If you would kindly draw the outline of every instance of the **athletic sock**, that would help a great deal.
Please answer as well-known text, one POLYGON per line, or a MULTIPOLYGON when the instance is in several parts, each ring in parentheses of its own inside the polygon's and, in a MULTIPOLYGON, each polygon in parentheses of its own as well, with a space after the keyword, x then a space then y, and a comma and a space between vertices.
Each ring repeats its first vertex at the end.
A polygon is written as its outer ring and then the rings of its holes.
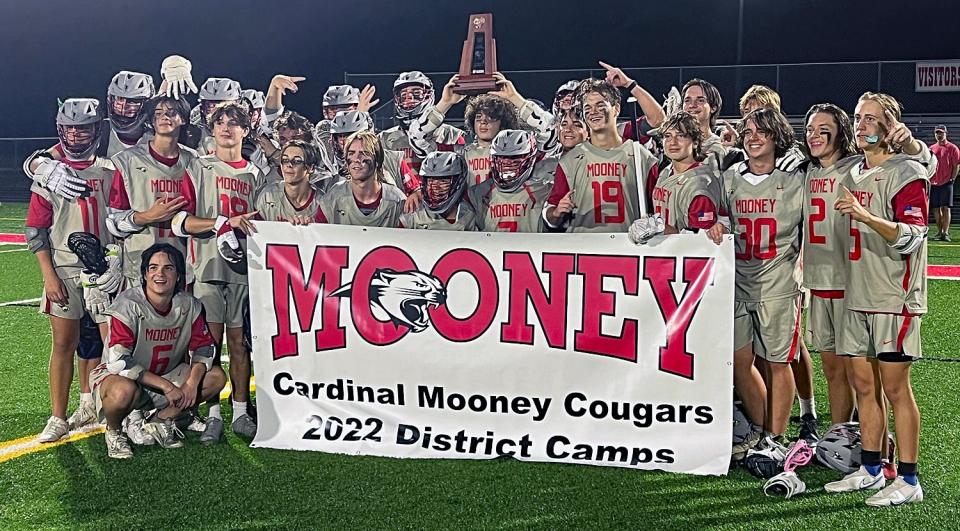
POLYGON ((881 473, 882 465, 879 451, 868 451, 864 450, 861 452, 862 464, 866 471, 872 476, 876 476, 881 473))
POLYGON ((918 474, 917 463, 910 463, 901 461, 898 465, 898 470, 904 481, 911 485, 916 486, 918 483, 918 474))
POLYGON ((221 406, 218 400, 218 402, 210 404, 208 413, 207 418, 213 418, 222 419, 220 409, 221 411, 221 406))
POLYGON ((801 416, 808 414, 811 414, 816 419, 815 399, 816 398, 812 397, 808 399, 799 398, 801 416))
POLYGON ((233 417, 235 419, 247 414, 247 402, 239 402, 232 399, 233 417))

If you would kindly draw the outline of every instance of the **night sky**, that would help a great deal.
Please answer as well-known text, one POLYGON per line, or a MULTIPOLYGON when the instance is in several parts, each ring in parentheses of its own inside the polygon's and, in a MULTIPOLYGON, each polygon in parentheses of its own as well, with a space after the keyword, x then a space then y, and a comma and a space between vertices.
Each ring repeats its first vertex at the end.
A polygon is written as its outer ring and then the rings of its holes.
MULTIPOLYGON (((328 84, 343 82, 343 72, 456 71, 469 13, 493 12, 500 70, 591 67, 600 59, 625 67, 736 64, 738 0, 604 1, 413 1, 355 0, 351 2, 323 0, 235 1, 5 0, 0 7, 0 93, 5 104, 0 121, 0 136, 52 136, 57 97, 103 97, 111 75, 122 69, 151 73, 159 84, 159 64, 165 56, 176 52, 191 59, 198 86, 207 76, 230 76, 245 86, 265 90, 273 73, 306 75, 301 93, 288 99, 289 106, 316 118, 320 97, 328 84)), ((960 34, 956 15, 941 18, 943 1, 863 2, 833 0, 745 0, 743 64, 960 58, 960 34)), ((548 100, 551 93, 527 79, 517 87, 527 96, 548 100)), ((378 84, 382 101, 388 98, 389 83, 378 84)))

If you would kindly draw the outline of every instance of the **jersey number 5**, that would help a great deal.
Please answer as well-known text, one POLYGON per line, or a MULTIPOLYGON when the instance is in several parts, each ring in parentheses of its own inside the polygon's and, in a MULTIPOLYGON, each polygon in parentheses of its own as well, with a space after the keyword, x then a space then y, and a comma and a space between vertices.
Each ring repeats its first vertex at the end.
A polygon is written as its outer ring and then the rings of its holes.
POLYGON ((604 223, 617 224, 625 222, 625 207, 622 183, 618 181, 602 181, 604 182, 593 181, 591 184, 594 195, 594 221, 599 224, 604 223), (612 203, 616 205, 616 214, 608 215, 603 215, 603 207, 604 203, 612 203))

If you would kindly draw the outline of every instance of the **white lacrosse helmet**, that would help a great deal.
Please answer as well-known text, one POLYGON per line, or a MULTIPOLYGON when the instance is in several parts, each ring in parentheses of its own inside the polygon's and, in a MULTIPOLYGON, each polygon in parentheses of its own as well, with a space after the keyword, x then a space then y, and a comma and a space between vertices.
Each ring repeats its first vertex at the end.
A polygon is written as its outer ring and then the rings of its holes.
POLYGON ((141 130, 146 118, 143 113, 144 103, 156 94, 152 76, 143 73, 127 71, 121 71, 114 75, 107 89, 107 110, 113 129, 122 134, 134 134, 141 130), (125 105, 118 111, 115 107, 117 98, 125 99, 125 105))
POLYGON ((394 82, 393 87, 393 93, 396 118, 406 124, 420 116, 426 109, 433 105, 435 96, 433 83, 426 75, 419 71, 402 72, 394 82), (423 87, 423 98, 419 101, 414 101, 410 107, 405 108, 401 105, 400 90, 412 85, 418 85, 423 87))
POLYGON ((435 151, 428 154, 422 163, 420 169, 421 187, 424 209, 433 214, 441 214, 450 209, 452 205, 459 201, 466 188, 467 163, 461 154, 450 151, 435 151), (445 182, 450 184, 444 186, 445 182))

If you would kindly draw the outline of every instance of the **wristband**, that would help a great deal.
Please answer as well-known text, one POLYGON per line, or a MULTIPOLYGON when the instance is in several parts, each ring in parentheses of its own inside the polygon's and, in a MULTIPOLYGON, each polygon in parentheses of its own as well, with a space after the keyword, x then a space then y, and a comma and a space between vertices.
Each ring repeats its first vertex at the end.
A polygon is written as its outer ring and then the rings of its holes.
POLYGON ((638 86, 638 82, 636 80, 632 80, 625 88, 625 89, 628 93, 632 92, 633 89, 638 86))

